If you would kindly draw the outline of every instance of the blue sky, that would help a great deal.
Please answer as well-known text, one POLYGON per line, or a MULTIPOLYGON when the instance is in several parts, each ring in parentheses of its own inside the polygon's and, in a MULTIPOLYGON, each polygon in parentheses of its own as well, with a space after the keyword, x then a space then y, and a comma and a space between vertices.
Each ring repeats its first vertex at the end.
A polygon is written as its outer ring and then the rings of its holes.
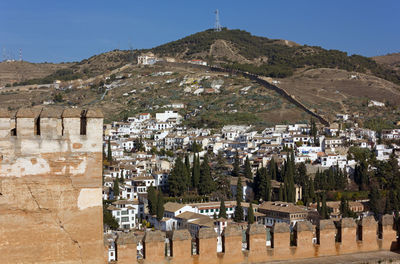
POLYGON ((231 29, 243 29, 255 35, 292 40, 300 44, 315 45, 330 49, 346 50, 349 54, 360 54, 366 56, 373 56, 400 51, 400 23, 399 18, 400 0, 353 0, 349 1, 341 0, 332 1, 318 0, 281 0, 277 1, 267 0, 242 1, 175 0, 144 1, 134 0, 82 0, 78 1, 74 0, 0 0, 0 50, 2 56, 4 49, 9 56, 18 57, 19 49, 22 49, 24 60, 35 62, 45 62, 78 61, 96 54, 114 49, 149 48, 213 27, 214 23, 214 10, 219 8, 221 24, 231 29))

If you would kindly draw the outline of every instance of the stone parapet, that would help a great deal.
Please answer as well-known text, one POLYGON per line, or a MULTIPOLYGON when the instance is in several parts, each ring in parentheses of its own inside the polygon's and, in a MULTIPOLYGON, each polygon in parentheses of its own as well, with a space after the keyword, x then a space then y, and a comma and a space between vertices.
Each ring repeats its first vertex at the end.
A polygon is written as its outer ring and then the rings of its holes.
MULTIPOLYGON (((161 244, 151 244, 144 242, 147 256, 142 263, 176 263, 199 264, 217 263, 222 264, 263 263, 277 260, 281 261, 328 256, 342 255, 350 253, 371 252, 381 250, 398 250, 394 225, 393 216, 385 215, 379 222, 379 230, 375 219, 365 218, 357 223, 365 229, 360 232, 369 231, 365 233, 361 241, 357 241, 357 224, 354 219, 346 218, 339 220, 337 227, 332 220, 321 220, 315 227, 308 221, 297 222, 293 228, 294 246, 290 245, 291 230, 287 223, 276 223, 272 229, 272 248, 266 247, 266 231, 263 225, 255 224, 248 226, 246 233, 248 247, 247 251, 242 249, 242 230, 240 226, 233 224, 226 227, 222 234, 223 252, 217 254, 217 235, 212 228, 201 228, 197 235, 197 242, 198 248, 197 255, 191 255, 190 238, 188 231, 184 230, 173 231, 171 238, 172 248, 172 253, 171 257, 166 258, 163 249, 165 248, 164 237, 157 233, 152 233, 151 237, 146 234, 144 240, 157 242, 161 244), (335 242, 337 235, 344 230, 347 233, 343 236, 348 242, 335 242), (149 247, 155 247, 151 252, 160 252, 149 260, 149 247), (366 248, 363 243, 374 244, 377 239, 383 247, 377 245, 366 248), (313 243, 314 231, 317 236, 317 244, 313 243), (349 246, 353 248, 344 248, 349 246)), ((319 263, 321 259, 316 258, 314 262, 319 263)))

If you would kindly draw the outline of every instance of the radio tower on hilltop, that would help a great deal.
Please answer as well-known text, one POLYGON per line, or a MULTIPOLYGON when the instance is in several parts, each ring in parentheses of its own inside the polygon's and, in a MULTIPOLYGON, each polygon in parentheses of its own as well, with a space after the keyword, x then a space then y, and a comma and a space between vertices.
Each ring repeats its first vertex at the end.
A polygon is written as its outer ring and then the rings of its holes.
POLYGON ((215 24, 214 31, 219 32, 221 31, 221 27, 219 19, 219 11, 217 8, 215 12, 216 17, 215 20, 215 24))

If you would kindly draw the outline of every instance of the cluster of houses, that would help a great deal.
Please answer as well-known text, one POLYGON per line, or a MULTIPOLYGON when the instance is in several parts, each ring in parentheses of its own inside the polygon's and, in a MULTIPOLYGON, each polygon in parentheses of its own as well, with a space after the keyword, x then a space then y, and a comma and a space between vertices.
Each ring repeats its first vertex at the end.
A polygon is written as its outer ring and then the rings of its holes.
MULTIPOLYGON (((143 229, 149 226, 166 231, 185 228, 194 236, 200 228, 214 228, 219 235, 225 226, 231 223, 236 207, 236 201, 225 201, 227 219, 219 218, 220 202, 186 203, 167 202, 164 206, 164 217, 158 221, 155 215, 150 215, 147 206, 147 190, 151 186, 164 191, 168 186, 168 176, 174 165, 174 161, 178 153, 186 154, 194 144, 200 147, 199 157, 203 157, 205 153, 222 154, 231 168, 235 157, 239 157, 239 161, 242 166, 248 157, 254 174, 258 168, 265 167, 272 158, 278 163, 283 163, 289 155, 288 149, 294 150, 295 163, 305 162, 308 172, 327 169, 332 166, 336 166, 347 171, 351 177, 357 163, 348 154, 349 147, 365 148, 374 151, 378 160, 387 160, 392 153, 399 154, 397 145, 378 144, 379 140, 375 131, 363 128, 338 129, 340 126, 335 123, 328 127, 319 127, 317 135, 311 135, 310 125, 304 124, 277 125, 265 129, 260 132, 253 130, 251 126, 228 125, 217 131, 208 129, 188 128, 182 124, 184 117, 176 111, 167 110, 156 114, 142 113, 128 119, 124 122, 115 122, 104 126, 105 139, 104 148, 106 156, 110 150, 113 163, 104 169, 103 199, 114 201, 107 209, 111 212, 122 230, 143 229), (119 196, 114 195, 114 187, 115 179, 124 179, 119 185, 119 196)), ((319 220, 315 204, 307 207, 295 204, 275 201, 252 205, 256 221, 270 228, 277 222, 287 222, 292 228, 297 221, 309 220, 313 222, 319 220)), ((243 199, 250 202, 254 199, 252 181, 242 178, 243 199)), ((368 208, 365 201, 349 202, 350 209, 360 214, 368 214, 368 208)), ((382 139, 399 139, 400 129, 382 130, 382 139)), ((339 202, 327 202, 332 218, 340 219, 339 202)), ((237 178, 231 177, 230 186, 232 197, 236 194, 237 178)), ((272 181, 272 193, 277 199, 280 186, 279 182, 272 181)), ((296 201, 302 199, 301 187, 296 186, 296 201)), ((243 202, 244 218, 248 215, 249 203, 243 202)), ((189 161, 193 162, 193 155, 189 155, 189 161)))

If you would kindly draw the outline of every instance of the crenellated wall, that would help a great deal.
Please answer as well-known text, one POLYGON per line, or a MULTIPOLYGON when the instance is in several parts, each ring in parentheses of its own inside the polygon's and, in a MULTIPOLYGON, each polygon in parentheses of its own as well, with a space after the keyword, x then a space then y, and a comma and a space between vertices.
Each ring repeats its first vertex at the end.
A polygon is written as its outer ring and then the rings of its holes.
POLYGON ((63 110, 51 109, 20 109, 14 115, 4 109, 0 110, 0 263, 103 263, 102 200, 102 149, 103 117, 100 111, 91 110, 67 109, 63 110))
MULTIPOLYGON (((203 264, 214 263, 225 264, 248 263, 262 263, 274 260, 288 260, 309 258, 384 250, 393 250, 398 249, 398 245, 394 225, 393 216, 386 215, 377 223, 373 217, 367 217, 361 220, 357 225, 354 219, 350 218, 342 219, 336 226, 332 220, 323 220, 315 227, 308 221, 297 223, 293 231, 292 246, 290 229, 287 223, 276 223, 272 231, 272 242, 270 247, 266 245, 266 230, 263 225, 253 224, 246 231, 248 249, 242 251, 242 230, 236 226, 227 226, 222 235, 223 253, 216 253, 217 238, 215 232, 208 228, 199 230, 197 241, 199 250, 197 255, 191 255, 190 246, 191 238, 187 230, 179 230, 173 231, 171 247, 172 255, 167 257, 162 249, 166 245, 160 241, 165 241, 165 234, 159 231, 148 231, 145 236, 150 237, 152 241, 146 241, 146 256, 140 263, 184 263, 203 264), (336 242, 338 233, 342 236, 341 242, 336 242), (313 243, 314 233, 317 237, 317 244, 313 243), (149 256, 148 251, 158 255, 149 256)), ((118 256, 136 255, 136 242, 132 238, 130 247, 118 247, 118 256)), ((130 257, 128 262, 124 259, 118 258, 118 263, 134 263, 130 257)), ((133 233, 127 235, 134 237, 133 233)))

